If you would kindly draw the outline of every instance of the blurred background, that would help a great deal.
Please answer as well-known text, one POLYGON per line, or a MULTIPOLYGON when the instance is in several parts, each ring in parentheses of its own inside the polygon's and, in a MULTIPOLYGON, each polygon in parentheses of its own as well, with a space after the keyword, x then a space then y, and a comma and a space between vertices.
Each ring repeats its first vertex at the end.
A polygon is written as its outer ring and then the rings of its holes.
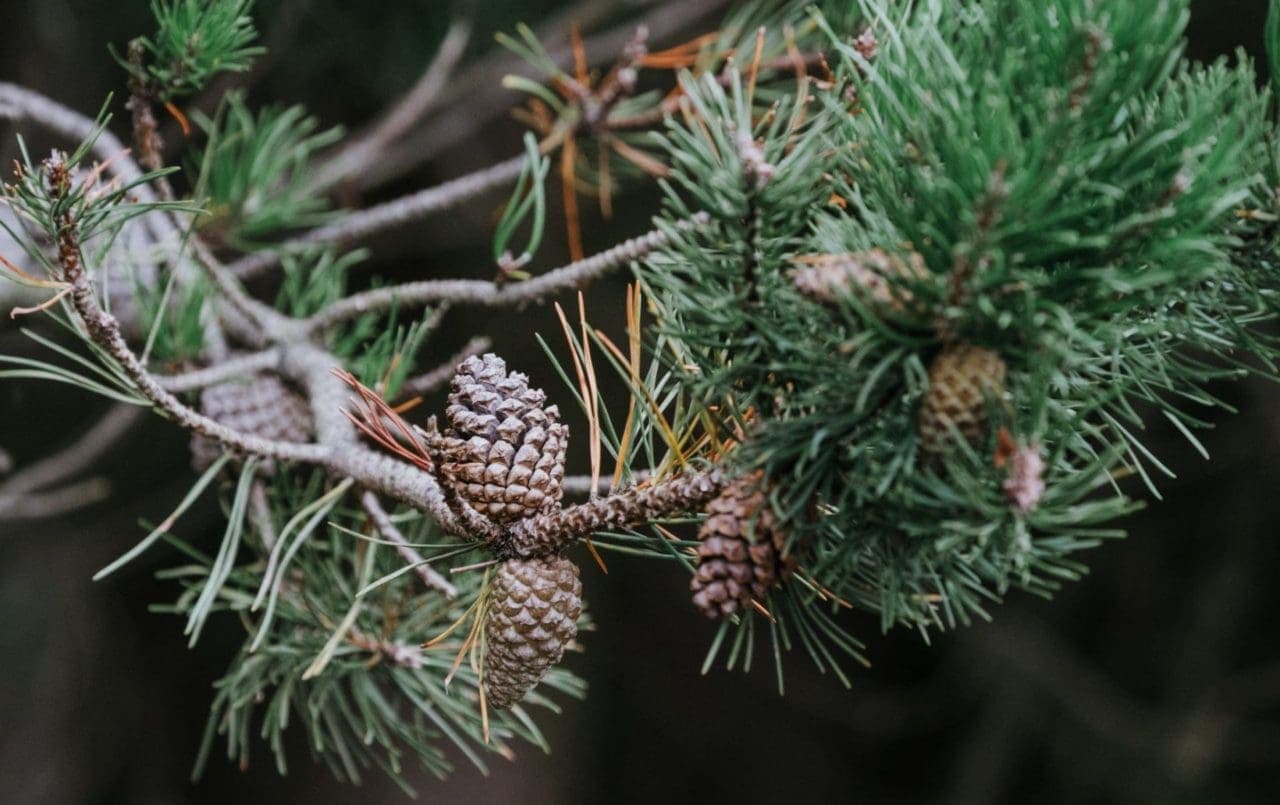
MULTIPOLYGON (((587 701, 567 703, 563 717, 542 719, 554 752, 524 746, 514 764, 495 759, 486 778, 459 757, 451 780, 411 779, 423 799, 436 802, 880 802, 1247 803, 1280 801, 1280 653, 1275 610, 1280 564, 1280 386, 1250 382, 1218 390, 1240 413, 1214 416, 1207 463, 1171 429, 1155 423, 1148 441, 1179 476, 1162 484, 1165 498, 1125 522, 1131 536, 1091 552, 1091 575, 1049 602, 1014 594, 989 623, 930 638, 898 630, 882 636, 875 617, 850 614, 847 625, 868 642, 872 668, 854 671, 852 691, 793 654, 782 698, 766 662, 753 674, 699 671, 712 628, 688 602, 687 576, 671 567, 612 557, 608 576, 584 560, 584 587, 598 629, 585 635, 586 652, 566 661, 591 684, 587 701)), ((110 501, 59 519, 0 523, 0 803, 323 803, 403 801, 403 793, 374 773, 360 789, 335 783, 294 734, 289 777, 278 778, 265 747, 244 771, 216 757, 199 783, 187 780, 216 679, 243 638, 238 623, 213 620, 197 648, 188 651, 177 618, 147 612, 177 591, 151 574, 174 560, 162 547, 103 584, 90 583, 92 573, 140 537, 138 521, 168 512, 191 483, 186 439, 174 428, 155 419, 133 429, 102 470, 114 487, 110 501)), ((246 77, 254 102, 302 102, 324 122, 357 131, 413 84, 445 33, 450 4, 431 0, 259 0, 256 16, 270 54, 246 77)), ((493 33, 523 19, 561 46, 571 20, 597 32, 647 17, 656 49, 713 29, 724 2, 495 0, 477 5, 477 28, 441 110, 419 126, 383 172, 344 192, 346 203, 375 203, 516 154, 522 127, 507 115, 514 97, 497 87, 505 62, 494 60, 493 33)), ((151 29, 147 3, 112 0, 0 0, 7 47, 0 49, 0 79, 27 85, 91 115, 111 91, 119 124, 123 75, 105 49, 151 29)), ((380 238, 367 277, 492 276, 486 249, 500 193, 380 238)), ((20 465, 68 443, 105 409, 101 402, 65 386, 0 380, 0 443, 20 465)), ((565 393, 532 333, 560 345, 554 314, 544 306, 513 320, 508 313, 453 314, 424 359, 442 358, 477 332, 493 336, 496 350, 556 396, 565 393)), ((1260 56, 1266 0, 1195 0, 1188 53, 1204 61, 1244 48, 1260 56)), ((584 202, 587 252, 646 230, 658 196, 639 185, 619 200, 612 222, 584 202)), ((620 330, 623 282, 594 287, 587 302, 595 324, 620 330)), ((184 521, 183 533, 208 544, 222 532, 216 505, 207 502, 184 521)), ((563 226, 551 226, 537 265, 564 262, 563 226)), ((16 354, 30 348, 7 317, 0 324, 0 351, 16 354)), ((0 123, 0 160, 12 157, 13 129, 0 123)))

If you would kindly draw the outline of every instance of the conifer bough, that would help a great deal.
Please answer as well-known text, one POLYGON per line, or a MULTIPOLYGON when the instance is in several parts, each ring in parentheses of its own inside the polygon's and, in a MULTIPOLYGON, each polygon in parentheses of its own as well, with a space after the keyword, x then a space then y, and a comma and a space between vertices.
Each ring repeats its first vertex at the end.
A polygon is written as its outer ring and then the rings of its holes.
MULTIPOLYGON (((718 622, 708 659, 737 663, 765 624, 776 661, 796 645, 847 683, 863 647, 843 626, 850 606, 878 613, 885 627, 947 628, 970 621, 1014 589, 1046 594, 1083 572, 1075 554, 1109 536, 1139 489, 1116 481, 1134 473, 1152 487, 1161 465, 1139 441, 1143 410, 1169 419, 1190 438, 1211 383, 1273 369, 1277 252, 1276 104, 1247 59, 1204 66, 1181 58, 1185 1, 1027 0, 751 4, 731 13, 716 33, 662 50, 638 29, 601 78, 552 58, 527 28, 504 40, 543 81, 513 76, 506 84, 531 96, 525 155, 444 185, 356 213, 326 208, 324 134, 301 109, 252 113, 238 93, 199 126, 197 157, 180 174, 165 169, 154 110, 203 88, 219 71, 244 71, 258 51, 248 0, 157 0, 157 34, 133 41, 124 58, 139 166, 98 125, 24 89, 0 84, 0 114, 85 140, 40 162, 25 152, 4 192, 13 243, 0 274, 45 298, 16 312, 61 323, 60 341, 34 331, 49 360, 0 355, 0 378, 50 378, 157 412, 191 434, 198 480, 169 517, 100 575, 113 572, 163 538, 197 558, 170 610, 186 617, 192 641, 213 613, 236 612, 246 641, 219 683, 197 771, 218 737, 241 760, 261 734, 285 769, 282 736, 292 711, 318 757, 346 780, 378 767, 402 783, 406 755, 440 776, 451 768, 442 741, 479 766, 520 739, 546 746, 528 710, 584 688, 560 663, 584 616, 578 552, 610 550, 690 570, 692 605, 718 622), (625 335, 562 315, 570 355, 552 360, 566 387, 540 391, 477 340, 444 366, 423 362, 450 305, 525 306, 630 267, 625 335), (490 280, 458 278, 350 292, 351 241, 515 181, 495 234, 490 280), (577 192, 592 186, 606 210, 617 188, 659 177, 665 200, 653 231, 546 272, 528 270, 548 221, 546 193, 555 160, 572 250, 581 249, 577 192), (180 516, 202 493, 222 494, 229 520, 217 546, 188 544, 180 516), (554 401, 581 405, 589 475, 567 480, 568 430, 554 401), (429 392, 452 377, 444 428, 391 401, 429 392), (238 278, 278 267, 278 298, 258 299, 238 278), (631 392, 624 417, 603 406, 602 381, 631 392), (637 93, 639 71, 669 82, 666 94, 637 93), (565 503, 570 486, 589 499, 565 503)), ((43 500, 67 506, 57 462, 0 485, 0 517, 43 500)), ((91 430, 97 452, 122 428, 91 430)), ((398 137, 421 99, 395 113, 398 137)), ((458 57, 429 65, 433 86, 458 57)))

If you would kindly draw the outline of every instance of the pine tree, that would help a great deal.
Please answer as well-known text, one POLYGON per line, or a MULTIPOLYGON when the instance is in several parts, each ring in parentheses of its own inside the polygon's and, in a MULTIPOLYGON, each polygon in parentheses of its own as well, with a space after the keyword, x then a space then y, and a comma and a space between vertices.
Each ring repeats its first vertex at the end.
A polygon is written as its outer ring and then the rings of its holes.
MULTIPOLYGON (((194 645, 210 616, 236 616, 245 641, 218 684, 197 772, 219 738, 242 761, 262 735, 284 771, 283 732, 291 723, 342 780, 377 767, 398 780, 408 760, 445 775, 447 742, 477 765, 521 740, 546 745, 529 711, 585 690, 560 663, 585 619, 578 556, 608 550, 689 570, 692 605, 718 621, 707 662, 750 665, 758 631, 782 678, 782 654, 797 646, 847 684, 864 653, 843 612, 853 607, 925 633, 983 619, 1013 589, 1047 596, 1085 571, 1077 554, 1113 536, 1144 490, 1121 479, 1137 474, 1152 492, 1163 465, 1140 441, 1143 423, 1162 416, 1192 439, 1217 382, 1273 372, 1277 276, 1275 101, 1246 57, 1205 66, 1183 59, 1184 0, 942 0, 740 4, 713 34, 658 51, 641 25, 606 70, 589 72, 580 41, 564 68, 525 26, 501 40, 542 80, 512 75, 505 84, 526 93, 524 151, 489 169, 355 212, 330 207, 330 196, 375 161, 433 101, 412 92, 384 128, 345 142, 299 108, 253 110, 237 91, 191 127, 181 105, 224 72, 244 72, 260 54, 250 0, 156 0, 156 30, 119 53, 134 143, 132 155, 107 129, 113 101, 92 121, 15 85, 0 84, 0 115, 45 126, 79 145, 37 160, 23 148, 0 221, 22 253, 6 254, 0 274, 38 297, 14 313, 46 316, 64 329, 59 340, 32 333, 52 354, 47 362, 0 355, 0 378, 44 377, 155 412, 190 434, 197 480, 169 517, 97 576, 110 575, 162 541, 182 555, 173 603, 194 645), (624 342, 560 311, 569 350, 544 346, 565 387, 539 390, 477 339, 434 369, 423 359, 450 306, 520 307, 631 269, 624 342), (346 283, 358 241, 506 184, 514 187, 493 228, 491 280, 439 279, 354 291, 346 283), (607 210, 617 189, 655 181, 665 196, 654 230, 590 257, 582 255, 578 194, 589 188, 607 210), (211 549, 183 538, 180 515, 201 495, 218 494, 228 515, 222 541, 211 549), (560 184, 572 262, 536 271, 552 183, 560 184), (569 436, 559 405, 582 408, 589 473, 565 474, 569 436), (181 166, 166 166, 161 110, 192 130, 195 149, 181 166), (423 396, 452 383, 442 427, 414 409, 423 396), (604 374, 631 391, 626 412, 610 411, 599 390, 604 374), (248 281, 274 271, 279 293, 267 302, 248 281)), ((424 79, 450 70, 459 44, 447 37, 424 79)), ((31 489, 0 485, 0 514, 31 489)))

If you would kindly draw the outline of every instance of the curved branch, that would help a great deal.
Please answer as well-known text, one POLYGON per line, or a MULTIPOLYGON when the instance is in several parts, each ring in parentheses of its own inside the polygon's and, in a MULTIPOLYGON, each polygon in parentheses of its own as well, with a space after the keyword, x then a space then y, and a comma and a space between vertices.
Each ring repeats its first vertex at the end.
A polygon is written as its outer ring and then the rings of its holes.
POLYGON ((467 2, 464 13, 457 13, 431 61, 412 88, 365 134, 348 142, 319 167, 311 184, 312 189, 326 188, 361 174, 373 163, 380 159, 382 151, 414 126, 448 85, 448 81, 470 42, 473 25, 471 14, 473 3, 467 2))
POLYGON ((438 591, 450 599, 457 597, 457 588, 430 566, 395 525, 373 492, 364 492, 361 497, 361 504, 373 525, 385 540, 394 543, 396 551, 407 564, 414 566, 416 573, 425 586, 438 591))
POLYGON ((252 278, 278 264, 284 254, 314 246, 339 242, 348 243, 452 207, 480 194, 512 181, 519 175, 524 161, 523 154, 470 174, 363 210, 355 211, 339 220, 278 244, 271 249, 254 253, 237 260, 228 267, 230 273, 242 279, 252 278))
POLYGON ((96 423, 67 447, 15 473, 0 484, 0 517, 16 517, 14 511, 21 508, 31 492, 65 483, 88 468, 119 442, 120 438, 140 420, 144 410, 132 405, 118 404, 109 409, 96 423))
POLYGON ((111 491, 109 482, 99 476, 81 481, 77 481, 49 491, 33 492, 11 497, 0 497, 0 522, 49 518, 83 508, 106 499, 111 491))
MULTIPOLYGON (((670 243, 670 236, 663 230, 653 230, 586 259, 569 264, 523 282, 502 284, 480 280, 429 280, 376 289, 343 298, 306 320, 303 325, 307 332, 316 333, 371 312, 383 311, 393 307, 417 307, 441 301, 492 307, 513 306, 533 302, 567 289, 588 283, 670 243)), ((698 214, 677 224, 679 230, 703 226, 710 219, 704 212, 698 214)))
POLYGON ((166 376, 155 376, 155 381, 168 392, 179 393, 194 391, 225 382, 233 379, 278 367, 281 361, 282 353, 279 348, 273 347, 262 351, 235 356, 207 367, 179 374, 166 376))

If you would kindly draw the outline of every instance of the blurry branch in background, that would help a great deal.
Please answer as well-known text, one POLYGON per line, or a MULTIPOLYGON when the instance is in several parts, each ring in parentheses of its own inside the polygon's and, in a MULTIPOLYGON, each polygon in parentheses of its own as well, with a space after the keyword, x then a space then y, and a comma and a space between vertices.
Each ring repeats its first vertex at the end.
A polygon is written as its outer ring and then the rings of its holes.
POLYGON ((451 208, 512 181, 519 174, 524 162, 524 156, 518 156, 472 173, 408 195, 351 213, 338 221, 276 244, 271 249, 250 253, 230 265, 228 271, 241 279, 250 279, 277 265, 286 253, 310 247, 337 244, 348 245, 378 233, 451 208))
POLYGON ((460 349, 433 369, 421 374, 406 379, 400 388, 399 399, 405 401, 434 392, 446 386, 455 374, 456 367, 469 357, 480 355, 488 351, 492 345, 492 340, 487 336, 475 336, 460 349))
POLYGON ((428 67, 405 95, 365 132, 348 140, 317 168, 310 180, 313 189, 321 190, 362 175, 380 158, 384 149, 416 126, 446 88, 471 39, 475 0, 459 2, 454 18, 428 67))
MULTIPOLYGON (((466 141, 487 124, 510 111, 514 96, 502 83, 508 74, 536 77, 538 71, 521 58, 497 48, 491 54, 455 73, 449 87, 421 110, 417 124, 398 142, 388 142, 380 154, 366 163, 364 172, 346 177, 359 191, 373 190, 441 156, 444 152, 466 141)), ((644 0, 628 5, 632 11, 644 11, 643 19, 652 40, 660 42, 697 27, 727 5, 726 0, 644 0)), ((555 15, 536 29, 536 37, 547 45, 553 61, 565 70, 573 64, 574 55, 566 34, 574 24, 589 32, 598 20, 614 15, 618 4, 604 0, 586 0, 555 15)), ((584 35, 583 43, 588 63, 597 64, 614 59, 634 35, 636 24, 632 18, 604 30, 584 35)))
POLYGON ((86 431, 65 448, 34 463, 0 481, 0 520, 51 516, 90 504, 105 497, 107 487, 102 479, 94 479, 89 486, 75 485, 75 477, 93 467, 120 442, 121 438, 143 419, 147 412, 137 406, 116 403, 86 431), (44 493, 34 500, 32 493, 44 493))

